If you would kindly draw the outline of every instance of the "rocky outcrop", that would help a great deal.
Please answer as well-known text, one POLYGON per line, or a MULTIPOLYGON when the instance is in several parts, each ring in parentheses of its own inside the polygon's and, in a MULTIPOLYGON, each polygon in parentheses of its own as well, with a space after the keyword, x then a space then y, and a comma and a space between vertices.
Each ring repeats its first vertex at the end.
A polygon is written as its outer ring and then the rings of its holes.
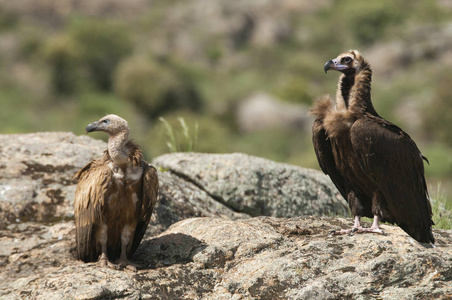
POLYGON ((104 142, 85 136, 78 137, 71 133, 53 132, 46 133, 0 135, 0 228, 5 227, 8 223, 15 222, 33 221, 45 223, 51 223, 63 219, 71 219, 73 215, 73 202, 75 190, 75 186, 72 179, 76 172, 91 160, 100 155, 107 146, 104 142))
POLYGON ((232 154, 210 154, 188 153, 178 153, 159 156, 154 160, 155 164, 193 183, 221 203, 234 210, 246 213, 252 216, 259 216, 292 217, 304 215, 347 215, 348 207, 346 203, 327 176, 318 171, 275 162, 265 159, 238 153, 232 154))
POLYGON ((194 217, 216 217, 232 219, 246 218, 250 217, 247 214, 234 211, 212 198, 208 193, 189 181, 183 179, 166 170, 161 170, 159 173, 160 189, 159 193, 160 195, 159 200, 155 208, 150 224, 146 233, 146 237, 154 236, 164 231, 172 224, 184 219, 194 217))
POLYGON ((212 155, 192 153, 164 155, 153 160, 159 170, 160 198, 147 233, 133 260, 142 267, 136 272, 103 268, 95 263, 86 264, 74 259, 75 231, 72 212, 74 189, 73 174, 90 160, 102 153, 106 143, 83 136, 78 137, 70 133, 39 133, 22 135, 0 135, 0 246, 0 299, 9 299, 254 299, 450 299, 452 274, 452 230, 434 230, 437 248, 422 246, 396 226, 381 225, 387 235, 363 235, 328 237, 329 230, 352 227, 352 220, 314 215, 346 213, 345 205, 326 176, 318 172, 241 154, 212 155), (253 217, 262 214, 268 217, 253 217))
MULTIPOLYGON (((304 169, 242 154, 227 155, 189 154, 180 153, 158 157, 155 161, 156 166, 160 166, 159 176, 160 186, 160 200, 157 204, 147 236, 154 235, 162 232, 175 222, 192 217, 222 217, 231 219, 246 218, 250 215, 297 216, 303 214, 345 214, 348 208, 341 201, 333 185, 318 171, 304 169)), ((102 155, 107 143, 84 136, 76 136, 71 133, 50 133, 0 135, 0 228, 5 228, 8 224, 32 221, 46 224, 73 219, 73 202, 75 190, 75 184, 72 179, 76 172, 91 160, 102 155)))
POLYGON ((7 233, 2 229, 1 248, 0 298, 5 299, 108 299, 112 298, 135 299, 403 299, 450 299, 452 292, 450 284, 452 277, 452 231, 434 230, 437 248, 427 248, 416 242, 396 226, 381 225, 387 236, 370 234, 328 238, 326 233, 335 228, 352 226, 352 221, 340 218, 320 217, 305 217, 286 219, 267 217, 258 217, 234 221, 222 218, 194 218, 180 221, 158 236, 145 240, 138 249, 134 259, 143 267, 136 272, 124 271, 102 268, 94 263, 84 264, 73 259, 70 250, 73 245, 74 223, 68 222, 47 226, 31 223, 9 225, 7 233))

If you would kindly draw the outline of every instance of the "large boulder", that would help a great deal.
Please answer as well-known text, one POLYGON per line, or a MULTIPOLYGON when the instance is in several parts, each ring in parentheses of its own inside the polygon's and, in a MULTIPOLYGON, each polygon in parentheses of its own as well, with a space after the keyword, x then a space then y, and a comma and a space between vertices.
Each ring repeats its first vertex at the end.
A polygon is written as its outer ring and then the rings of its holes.
POLYGON ((115 270, 101 267, 95 263, 85 264, 72 258, 74 227, 73 221, 47 226, 34 223, 12 224, 5 230, 0 230, 1 253, 0 298, 7 299, 265 299, 450 299, 452 292, 450 285, 452 278, 452 230, 434 230, 437 248, 426 247, 416 242, 398 227, 383 224, 382 228, 388 235, 368 234, 328 237, 328 231, 341 227, 351 227, 353 223, 350 219, 311 216, 288 219, 261 217, 234 221, 222 218, 196 218, 180 221, 158 236, 143 241, 135 255, 135 260, 143 267, 136 272, 115 270))
POLYGON ((193 183, 219 202, 234 210, 256 216, 294 217, 304 215, 348 215, 348 206, 329 178, 321 172, 282 163, 278 163, 265 159, 238 153, 227 154, 176 153, 159 156, 153 162, 157 165, 193 183))
POLYGON ((58 132, 46 132, 42 133, 0 135, 0 227, 4 227, 9 223, 14 222, 35 221, 45 223, 51 223, 63 219, 73 219, 73 202, 75 190, 75 186, 72 180, 76 172, 94 158, 100 156, 106 147, 106 143, 102 141, 93 139, 87 136, 76 136, 72 133, 58 132))
POLYGON ((201 189, 193 183, 182 178, 166 170, 161 169, 159 173, 159 182, 160 186, 158 203, 156 205, 150 224, 146 233, 146 237, 154 236, 164 231, 172 224, 184 219, 194 217, 218 217, 232 219, 249 218, 247 214, 234 211, 214 199, 205 191, 201 189))

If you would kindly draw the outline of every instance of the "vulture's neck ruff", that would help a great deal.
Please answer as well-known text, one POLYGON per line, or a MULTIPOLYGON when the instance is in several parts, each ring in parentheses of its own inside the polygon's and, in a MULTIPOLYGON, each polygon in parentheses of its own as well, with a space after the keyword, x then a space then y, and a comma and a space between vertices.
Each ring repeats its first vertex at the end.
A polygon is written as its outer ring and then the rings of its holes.
POLYGON ((108 146, 108 152, 111 158, 115 164, 122 166, 127 164, 129 159, 129 154, 126 145, 129 140, 129 131, 130 130, 126 129, 114 135, 109 135, 108 146))
MULTIPOLYGON (((371 91, 372 71, 368 62, 363 59, 358 62, 360 65, 357 71, 344 73, 339 80, 338 93, 342 97, 337 97, 337 103, 343 99, 346 109, 353 113, 367 113, 378 116, 377 112, 373 106, 371 99, 371 91)), ((342 104, 336 103, 339 107, 342 104)))

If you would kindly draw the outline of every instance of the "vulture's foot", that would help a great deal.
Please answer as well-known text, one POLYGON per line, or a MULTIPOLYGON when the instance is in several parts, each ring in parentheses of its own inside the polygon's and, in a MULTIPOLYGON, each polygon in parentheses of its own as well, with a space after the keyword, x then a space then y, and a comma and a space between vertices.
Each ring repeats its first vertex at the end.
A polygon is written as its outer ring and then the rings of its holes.
POLYGON ((328 236, 328 237, 332 237, 334 235, 342 235, 347 234, 352 235, 355 233, 376 233, 384 235, 386 235, 379 227, 379 223, 380 217, 374 214, 374 218, 373 223, 371 227, 367 228, 362 227, 359 216, 355 216, 354 219, 354 224, 352 229, 348 230, 340 229, 331 231, 328 236))
POLYGON ((103 253, 100 257, 98 263, 101 267, 105 268, 107 267, 111 268, 115 268, 116 265, 108 260, 108 259, 107 255, 103 253))
POLYGON ((130 261, 126 259, 121 259, 121 258, 116 261, 116 268, 120 270, 125 269, 136 272, 137 270, 140 266, 131 262, 130 261))
POLYGON ((387 235, 378 227, 373 227, 373 226, 369 228, 362 228, 356 231, 359 233, 376 233, 384 235, 387 235))
POLYGON ((334 235, 346 235, 344 234, 352 235, 356 233, 375 233, 379 234, 386 235, 379 227, 374 227, 366 228, 359 226, 361 227, 354 227, 351 229, 342 229, 334 230, 329 233, 328 237, 332 237, 334 235))
POLYGON ((351 229, 342 229, 340 228, 336 230, 332 230, 331 233, 330 231, 328 237, 332 237, 334 235, 351 235, 356 232, 362 229, 361 225, 360 227, 354 227, 351 229))

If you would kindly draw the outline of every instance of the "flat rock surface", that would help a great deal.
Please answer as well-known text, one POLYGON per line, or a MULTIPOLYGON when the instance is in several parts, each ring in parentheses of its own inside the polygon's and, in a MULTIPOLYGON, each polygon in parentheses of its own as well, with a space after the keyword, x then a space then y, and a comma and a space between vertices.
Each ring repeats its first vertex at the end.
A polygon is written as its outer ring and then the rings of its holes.
POLYGON ((396 226, 381 225, 387 235, 369 234, 328 237, 328 232, 339 227, 352 227, 352 219, 321 217, 304 217, 285 219, 270 217, 260 217, 234 221, 222 218, 205 218, 187 219, 174 224, 165 232, 155 237, 144 240, 135 255, 135 260, 142 268, 136 272, 103 268, 95 263, 86 264, 73 259, 74 224, 70 221, 48 226, 35 223, 9 225, 7 229, 0 231, 1 254, 0 295, 1 299, 100 299, 111 298, 134 299, 449 299, 452 295, 452 247, 452 231, 434 230, 437 248, 426 247, 416 242, 396 226))

